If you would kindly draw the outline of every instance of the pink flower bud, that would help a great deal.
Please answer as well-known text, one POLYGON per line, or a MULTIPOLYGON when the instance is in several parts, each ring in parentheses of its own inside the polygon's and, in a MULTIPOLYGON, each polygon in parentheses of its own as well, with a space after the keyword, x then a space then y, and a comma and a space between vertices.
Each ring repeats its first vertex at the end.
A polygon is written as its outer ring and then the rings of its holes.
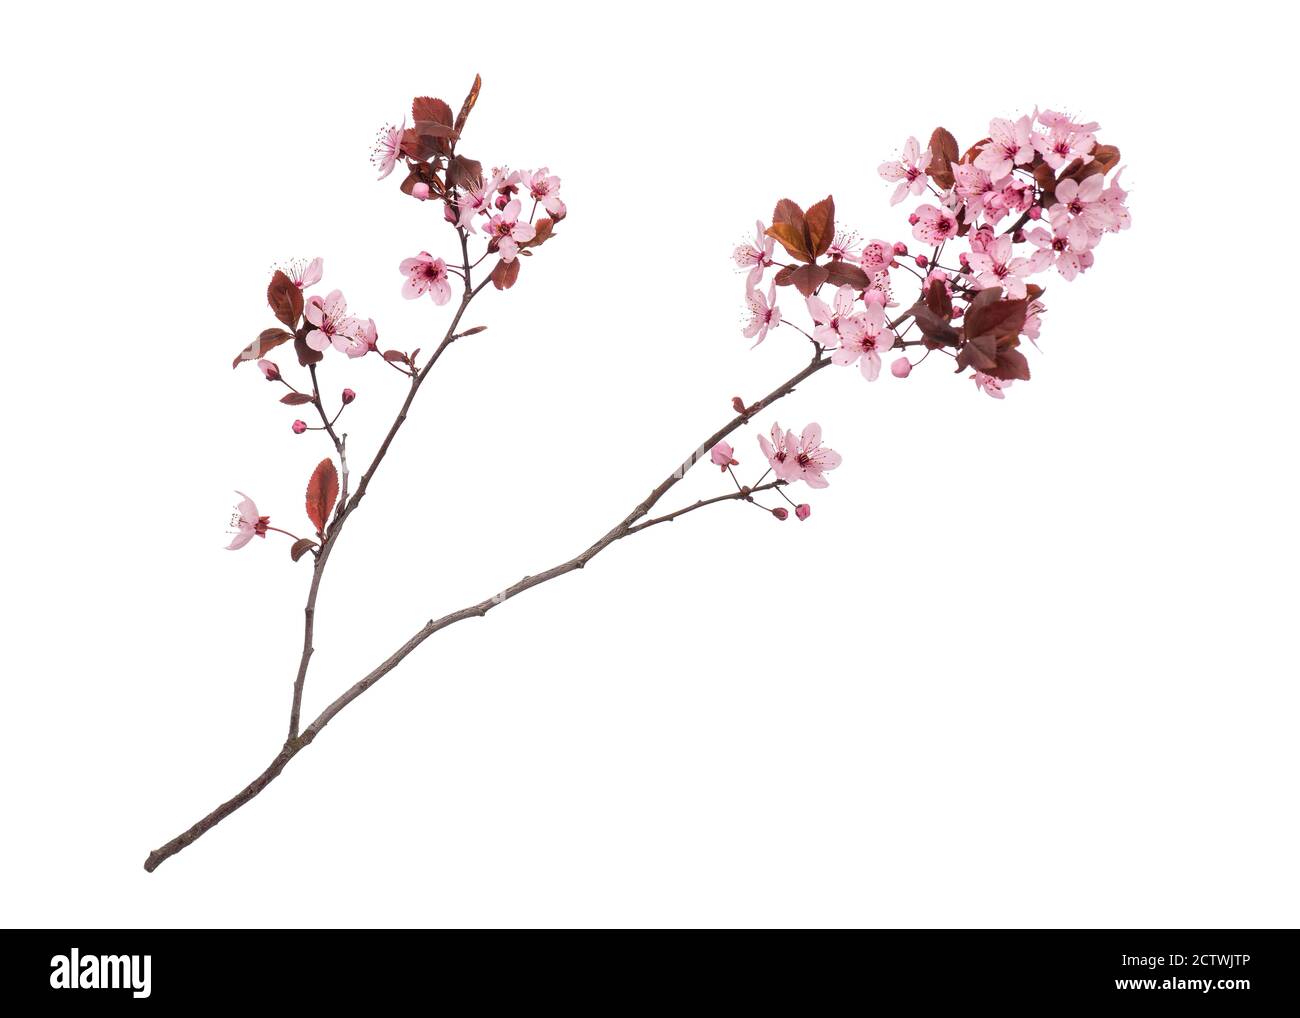
POLYGON ((969 259, 967 253, 963 252, 959 254, 959 262, 963 268, 968 267, 969 263, 969 259))
POLYGON ((915 263, 920 267, 925 268, 928 264, 928 257, 924 254, 918 254, 915 258, 915 263))
POLYGON ((342 404, 347 405, 355 400, 356 396, 355 392, 349 388, 345 388, 342 393, 342 404))
POLYGON ((430 190, 428 184, 424 182, 418 182, 412 186, 412 196, 417 199, 423 201, 427 200, 430 194, 430 190))
POLYGON ((895 359, 891 365, 891 372, 895 378, 907 378, 910 374, 912 367, 910 360, 905 357, 895 359))
POLYGON ((509 203, 510 199, 508 195, 504 194, 500 194, 495 201, 495 207, 499 210, 504 210, 509 203))
POLYGON ((453 211, 450 205, 444 205, 444 218, 448 223, 455 224, 458 222, 458 217, 453 211))
POLYGON ((1022 229, 1015 231, 1013 235, 1013 243, 1024 243, 1026 239, 1026 235, 1022 229))
POLYGON ((915 226, 920 220, 920 216, 916 213, 912 213, 909 217, 909 224, 915 226))
POLYGON ((811 508, 809 504, 804 503, 797 506, 795 512, 797 518, 801 521, 805 520, 811 515, 811 508))
POLYGON ((963 317, 966 308, 959 306, 955 306, 952 313, 952 317, 954 320, 963 317))
POLYGON ((1042 214, 1042 209, 1038 206, 1033 206, 1028 211, 1029 218, 1036 221, 1040 219, 1042 214))
POLYGON ((295 420, 292 425, 292 429, 294 433, 300 435, 304 433, 308 430, 307 424, 301 420, 295 420))
POLYGON ((893 246, 893 251, 896 256, 906 256, 908 253, 908 248, 906 244, 900 241, 895 243, 893 246))
POLYGON ((281 379, 281 374, 277 365, 273 362, 266 359, 262 359, 257 362, 257 366, 262 372, 267 380, 274 382, 281 379))
POLYGON ((778 507, 771 510, 773 516, 780 521, 784 521, 788 519, 789 513, 784 507, 778 507))

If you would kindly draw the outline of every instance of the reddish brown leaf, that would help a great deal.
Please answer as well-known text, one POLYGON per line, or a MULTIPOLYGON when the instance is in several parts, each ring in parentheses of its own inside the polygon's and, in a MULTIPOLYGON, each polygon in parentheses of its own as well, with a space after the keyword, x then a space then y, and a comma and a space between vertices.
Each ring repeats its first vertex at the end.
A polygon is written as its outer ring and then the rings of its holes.
POLYGON ((306 344, 304 337, 300 336, 296 336, 294 342, 294 346, 300 365, 305 367, 323 361, 323 353, 319 351, 314 350, 306 344))
POLYGON ((517 258, 509 262, 499 260, 493 270, 491 277, 494 286, 498 289, 507 289, 513 286, 518 278, 520 267, 520 262, 517 258))
POLYGON ((829 272, 828 267, 809 264, 801 266, 794 270, 791 276, 791 282, 805 297, 812 296, 819 286, 828 280, 829 272))
POLYGON ((408 355, 401 351, 395 349, 387 351, 383 354, 384 359, 391 362, 401 363, 405 363, 409 361, 408 355))
POLYGON ((265 330, 234 359, 232 368, 238 367, 240 363, 248 361, 255 361, 263 357, 266 353, 293 338, 292 334, 282 329, 274 328, 265 330))
POLYGON ((311 476, 306 491, 306 511, 309 518, 316 527, 318 532, 323 532, 330 513, 338 497, 339 487, 337 471, 331 459, 327 458, 320 462, 311 476))
POLYGON ((959 149, 955 137, 943 127, 937 127, 932 134, 929 143, 931 158, 927 173, 939 187, 945 189, 954 186, 955 180, 951 165, 959 159, 959 149))
POLYGON ((747 411, 746 407, 741 397, 737 396, 738 397, 733 397, 732 404, 733 409, 740 415, 746 415, 747 411))
POLYGON ((452 112, 447 103, 440 99, 425 97, 419 97, 413 100, 412 109, 412 119, 418 123, 427 122, 450 126, 454 123, 452 112))
POLYGON ((935 279, 930 284, 926 292, 926 304, 931 311, 946 320, 951 320, 953 308, 950 296, 943 280, 935 279))
POLYGON ((986 136, 973 144, 962 156, 960 160, 962 164, 972 163, 986 145, 990 143, 992 139, 986 136))
POLYGON ((1005 380, 1030 380, 1030 371, 1027 359, 1018 349, 1003 347, 998 350, 995 366, 988 372, 995 377, 1005 380))
POLYGON ((805 228, 807 236, 807 246, 814 257, 819 257, 827 252, 834 237, 835 221, 835 213, 833 195, 828 197, 810 207, 805 214, 805 228))
POLYGON ((458 133, 462 131, 469 115, 477 102, 481 87, 481 77, 476 74, 473 84, 463 103, 454 125, 458 133))
POLYGON ((543 217, 534 224, 535 228, 535 234, 533 239, 525 242, 520 245, 521 248, 526 248, 539 247, 549 239, 553 234, 554 221, 549 218, 543 217))
POLYGON ((290 550, 291 556, 293 561, 297 561, 312 548, 316 546, 316 542, 308 538, 300 538, 293 543, 290 550))
POLYGON ((966 314, 964 323, 966 335, 971 338, 989 335, 997 338, 1016 337, 1024 324, 1028 303, 1026 299, 1004 301, 996 298, 984 300, 984 293, 1001 293, 1001 289, 995 287, 981 292, 970 306, 966 314))
POLYGON ((913 317, 922 333, 927 348, 932 349, 943 347, 956 346, 960 343, 961 331, 955 328, 944 318, 933 312, 926 304, 919 303, 912 308, 913 317))
POLYGON ((449 124, 445 124, 434 121, 417 121, 414 128, 418 137, 422 139, 428 138, 435 139, 454 139, 458 137, 458 132, 449 124))
POLYGON ((290 328, 295 328, 303 310, 303 293, 283 271, 276 270, 268 287, 267 295, 268 303, 277 319, 290 328))
POLYGON ((766 235, 770 236, 777 240, 791 257, 804 262, 811 262, 814 258, 807 246, 807 238, 802 228, 788 223, 775 223, 765 231, 766 235))
POLYGON ((792 285, 794 272, 798 268, 794 266, 786 266, 778 270, 773 280, 777 286, 785 286, 792 285))
POLYGON ((292 392, 281 397, 280 402, 283 404, 294 406, 307 404, 312 402, 312 397, 302 393, 292 392))
POLYGON ((866 273, 859 267, 843 260, 832 260, 826 267, 828 274, 827 282, 834 286, 848 285, 856 289, 865 289, 869 284, 870 280, 866 273))
POLYGON ((449 186, 454 186, 466 191, 481 185, 483 177, 482 165, 479 161, 466 158, 460 155, 454 155, 449 162, 447 170, 447 180, 449 186))

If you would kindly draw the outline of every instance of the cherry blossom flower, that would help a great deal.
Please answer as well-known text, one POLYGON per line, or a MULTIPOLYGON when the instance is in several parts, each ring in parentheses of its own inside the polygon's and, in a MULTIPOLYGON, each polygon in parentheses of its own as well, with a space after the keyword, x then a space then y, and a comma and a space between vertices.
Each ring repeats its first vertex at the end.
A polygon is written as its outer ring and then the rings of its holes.
POLYGON ((256 363, 266 379, 272 382, 280 380, 282 376, 280 370, 276 364, 268 359, 260 359, 256 363))
POLYGON ((1111 219, 1111 224, 1105 229, 1110 232, 1127 229, 1131 226, 1131 216, 1125 204, 1127 193, 1120 185, 1119 180, 1123 169, 1121 166, 1116 172, 1109 185, 1102 193, 1100 201, 1105 207, 1111 219))
POLYGON ((890 200, 890 205, 896 205, 903 201, 909 193, 914 196, 922 194, 927 186, 926 171, 933 155, 927 147, 922 153, 916 137, 909 137, 904 146, 902 161, 890 161, 882 163, 878 168, 879 175, 887 181, 899 181, 898 186, 890 200))
POLYGON ((758 285, 766 268, 773 264, 774 238, 765 235, 765 227, 760 219, 756 224, 755 244, 742 244, 737 246, 733 253, 734 260, 742 269, 749 268, 746 282, 747 290, 752 290, 758 285))
POLYGON ((809 518, 811 514, 811 506, 806 503, 802 503, 796 506, 795 514, 798 520, 803 521, 809 518))
POLYGON ((832 362, 838 365, 846 366, 860 360, 861 373, 869 381, 874 381, 878 378, 881 366, 880 353, 890 350, 895 340, 895 333, 889 328, 883 311, 879 305, 873 303, 868 306, 866 311, 857 316, 862 327, 857 335, 843 335, 841 345, 832 355, 832 362))
POLYGON ((958 227, 956 217, 949 211, 927 203, 918 207, 916 211, 917 221, 913 228, 914 237, 935 247, 956 235, 958 227))
POLYGON ((259 515, 257 508, 251 498, 244 493, 235 491, 242 499, 236 506, 229 524, 234 530, 235 535, 226 550, 237 550, 245 546, 255 535, 265 538, 269 524, 269 517, 259 515))
POLYGON ((401 153, 402 138, 405 132, 405 117, 400 127, 389 124, 380 129, 371 157, 372 163, 379 172, 379 179, 383 179, 391 174, 401 153))
POLYGON ((783 432, 778 423, 774 423, 771 429, 771 441, 761 434, 757 436, 757 440, 764 455, 768 461, 773 474, 780 480, 789 481, 793 479, 791 471, 798 468, 792 449, 787 449, 787 433, 792 440, 793 433, 783 432))
POLYGON ((1063 115, 1047 111, 1039 116, 1039 121, 1049 128, 1047 135, 1035 133, 1032 138, 1032 143, 1043 159, 1054 170, 1060 170, 1078 157, 1085 162, 1092 160, 1091 153, 1097 141, 1091 132, 1097 125, 1077 125, 1063 115))
POLYGON ((864 247, 858 263, 869 276, 876 273, 887 269, 892 262, 895 255, 895 246, 887 241, 875 239, 868 242, 864 247))
POLYGON ((855 230, 847 232, 837 232, 826 252, 827 256, 832 260, 847 260, 853 262, 857 261, 859 257, 856 247, 859 237, 855 230))
POLYGON ((952 168, 955 180, 954 191, 965 203, 967 211, 967 220, 970 221, 982 213, 986 198, 995 190, 992 180, 986 171, 973 164, 954 164, 952 168))
POLYGON ((377 336, 377 329, 373 318, 361 323, 359 319, 356 331, 356 337, 359 342, 353 347, 349 347, 347 352, 350 357, 357 357, 378 349, 377 336))
POLYGON ((423 251, 415 257, 403 260, 398 267, 408 277, 402 288, 402 295, 408 299, 415 299, 428 292, 436 305, 446 304, 450 300, 451 291, 446 264, 441 257, 436 258, 423 251))
POLYGON ((308 322, 315 327, 305 337, 306 346, 321 353, 332 345, 340 351, 347 352, 360 345, 362 354, 366 350, 361 334, 361 323, 357 318, 347 315, 347 304, 340 290, 334 290, 323 299, 317 296, 310 297, 305 305, 304 314, 308 322))
POLYGON ((462 191, 458 199, 459 216, 456 221, 458 226, 471 232, 475 232, 474 219, 478 213, 490 214, 491 201, 494 197, 499 178, 494 175, 489 181, 482 181, 477 185, 462 191))
POLYGON ((869 305, 874 304, 884 307, 894 307, 897 303, 893 301, 891 282, 888 270, 883 269, 872 275, 868 286, 864 291, 862 297, 864 303, 869 305))
POLYGON ((778 327, 781 321, 781 313, 775 304, 776 285, 774 280, 766 297, 758 289, 750 289, 746 298, 751 317, 743 332, 745 338, 756 338, 754 347, 763 342, 769 330, 778 327))
POLYGON ((990 122, 990 140, 984 147, 974 161, 977 167, 987 172, 992 180, 996 181, 1010 174, 1015 166, 1031 162, 1035 153, 1032 143, 1031 117, 1023 116, 1015 121, 997 117, 990 122))
POLYGON ((549 175, 549 168, 543 167, 535 171, 523 175, 521 179, 522 186, 528 189, 531 197, 553 215, 563 217, 566 212, 566 206, 559 196, 561 177, 549 175))
POLYGON ((982 372, 976 371, 971 377, 975 383, 976 387, 991 397, 1000 400, 1005 398, 1004 389, 1012 384, 1011 380, 1002 380, 982 372))
POLYGON ((1013 258, 1013 242, 1010 236, 1003 234, 985 246, 983 251, 970 254, 967 262, 977 275, 975 281, 979 288, 1002 287, 1006 298, 1016 300, 1026 297, 1026 277, 1049 267, 1054 261, 1051 252, 1040 249, 1028 258, 1013 258))
POLYGON ((1057 228, 1059 218, 1068 214, 1068 227, 1066 231, 1072 245, 1076 249, 1087 249, 1093 246, 1101 233, 1114 225, 1113 203, 1103 202, 1102 197, 1105 187, 1103 174, 1095 173, 1080 182, 1072 179, 1061 180, 1056 186, 1055 192, 1056 202, 1048 211, 1053 227, 1057 228))
POLYGON ((309 261, 297 259, 280 269, 301 291, 320 281, 323 275, 323 258, 317 257, 309 261))
POLYGON ((861 339, 865 328, 862 313, 853 314, 855 298, 853 288, 846 284, 838 288, 834 297, 834 309, 819 298, 810 295, 806 301, 808 310, 816 325, 812 337, 825 349, 832 349, 849 340, 856 341, 861 339))
POLYGON ((893 361, 891 365, 891 373, 894 377, 902 379, 907 378, 910 374, 913 366, 908 358, 902 357, 893 361))
POLYGON ((1076 250, 1067 235, 1068 222, 1063 220, 1054 224, 1051 232, 1042 227, 1037 227, 1027 234, 1028 241, 1043 251, 1048 253, 1050 260, 1049 264, 1053 264, 1061 276, 1068 281, 1074 279, 1085 267, 1081 255, 1088 253, 1076 250))
POLYGON ((1046 306, 1039 300, 1035 300, 1029 303, 1025 320, 1020 332, 1037 347, 1041 328, 1041 314, 1046 310, 1046 306))
POLYGON ((824 488, 829 485, 823 474, 837 467, 842 463, 842 457, 835 451, 821 445, 822 433, 819 424, 810 423, 797 439, 792 430, 785 435, 785 449, 788 466, 789 480, 801 480, 814 488, 824 488))
POLYGON ((507 262, 513 261, 517 255, 519 243, 531 240, 535 237, 535 228, 530 224, 517 221, 521 211, 521 204, 518 199, 510 199, 498 214, 490 219, 486 232, 495 242, 502 261, 507 262))
POLYGON ((734 458, 734 448, 725 441, 720 441, 711 449, 711 462, 719 467, 724 472, 731 466, 739 465, 739 461, 734 458))

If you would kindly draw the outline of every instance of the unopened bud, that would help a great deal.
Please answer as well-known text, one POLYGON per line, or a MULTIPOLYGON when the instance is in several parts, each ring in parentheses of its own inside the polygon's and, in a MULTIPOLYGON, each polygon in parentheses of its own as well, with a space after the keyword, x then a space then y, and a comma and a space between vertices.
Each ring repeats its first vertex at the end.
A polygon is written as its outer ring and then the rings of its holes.
POLYGON ((1038 206, 1033 206, 1028 211, 1029 218, 1036 221, 1040 219, 1042 214, 1042 209, 1038 206))
POLYGON ((417 199, 423 201, 428 200, 430 193, 430 189, 427 183, 421 181, 413 185, 412 190, 412 196, 417 199))
POLYGON ((915 257, 915 261, 918 266, 924 268, 929 264, 928 257, 924 254, 919 254, 915 257))
POLYGON ((450 205, 444 205, 444 218, 448 223, 455 224, 458 222, 458 217, 450 205))
POLYGON ((780 521, 784 521, 788 519, 789 513, 784 507, 778 507, 771 510, 772 515, 780 521))
POLYGON ((907 378, 910 374, 912 368, 912 364, 908 358, 904 357, 895 360, 891 365, 891 372, 895 378, 907 378))
POLYGON ((795 512, 797 518, 801 521, 805 520, 811 515, 811 508, 809 504, 804 503, 797 506, 795 512))
POLYGON ((510 199, 508 195, 502 194, 497 197, 495 203, 495 207, 499 210, 504 210, 509 203, 510 199))
POLYGON ((1013 235, 1013 243, 1023 243, 1027 239, 1023 229, 1015 231, 1013 235))
POLYGON ((295 420, 292 425, 292 429, 294 433, 300 435, 304 433, 308 430, 307 424, 301 420, 295 420))
POLYGON ((952 319, 958 319, 964 316, 965 312, 965 308, 961 306, 954 306, 952 313, 952 319))
POLYGON ((895 243, 893 246, 893 251, 896 256, 906 256, 908 253, 908 248, 906 244, 900 241, 895 243))
POLYGON ((914 226, 920 221, 920 217, 917 213, 913 213, 908 217, 909 224, 914 226))
POLYGON ((267 380, 273 382, 281 380, 281 374, 277 365, 273 362, 266 359, 262 359, 257 362, 257 366, 262 372, 267 380))
POLYGON ((342 393, 342 404, 347 405, 354 401, 356 397, 356 393, 349 388, 345 388, 342 393))
POLYGON ((959 254, 959 262, 963 268, 968 267, 969 261, 968 254, 964 252, 959 254))

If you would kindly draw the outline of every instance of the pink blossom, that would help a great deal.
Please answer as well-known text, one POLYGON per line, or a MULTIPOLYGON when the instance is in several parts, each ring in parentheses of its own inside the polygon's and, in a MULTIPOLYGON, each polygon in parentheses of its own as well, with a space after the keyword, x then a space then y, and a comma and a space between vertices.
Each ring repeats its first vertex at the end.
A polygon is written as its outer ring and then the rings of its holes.
POLYGON ((788 518, 789 514, 788 510, 783 507, 777 507, 770 510, 772 516, 779 520, 785 522, 788 518))
POLYGON ((1115 174, 1110 184, 1102 193, 1100 200, 1108 212, 1111 220, 1111 225, 1106 228, 1108 232, 1127 229, 1131 226, 1131 216, 1125 204, 1127 193, 1120 185, 1119 181, 1123 168, 1121 167, 1115 174))
POLYGON ((1068 222, 1061 220, 1059 224, 1055 223, 1051 232, 1042 227, 1037 227, 1028 233, 1027 238, 1032 244, 1048 254, 1049 264, 1053 264, 1062 277, 1068 281, 1073 279, 1085 268, 1080 255, 1088 252, 1075 249, 1067 234, 1068 222))
POLYGON ((745 338, 756 338, 754 348, 765 339, 769 329, 779 327, 781 320, 781 312, 775 305, 776 284, 773 282, 766 297, 757 289, 750 289, 746 298, 751 317, 743 332, 745 338))
POLYGON ((481 212, 487 215, 490 211, 490 204, 495 194, 499 178, 494 176, 490 181, 483 181, 467 190, 462 190, 457 200, 459 215, 456 223, 461 228, 475 233, 474 217, 481 212))
POLYGON ((806 503, 802 503, 796 506, 795 514, 799 521, 803 521, 809 518, 811 514, 811 508, 809 504, 806 503))
POLYGON ((869 276, 887 269, 896 254, 895 245, 883 240, 876 239, 868 242, 864 247, 860 257, 859 264, 869 276))
POLYGON ((519 243, 531 240, 535 237, 535 229, 531 224, 518 222, 521 209, 521 205, 518 199, 510 199, 498 214, 490 219, 486 232, 495 242, 502 261, 507 262, 513 261, 517 255, 519 243))
POLYGON ((734 458, 734 448, 725 441, 720 441, 711 449, 711 462, 719 467, 724 472, 731 466, 739 465, 739 461, 734 458))
POLYGON ((451 291, 446 264, 442 257, 435 258, 427 252, 421 251, 416 257, 404 259, 398 267, 408 277, 402 288, 402 295, 408 299, 415 299, 428 292, 436 305, 446 304, 450 300, 451 291))
POLYGON ((927 203, 918 207, 915 214, 918 220, 913 229, 914 237, 935 247, 956 235, 958 227, 956 217, 949 211, 927 203))
POLYGON ((811 423, 803 431, 797 439, 792 431, 787 433, 785 439, 785 449, 787 457, 789 480, 802 480, 812 488, 824 488, 829 485, 823 474, 827 471, 834 469, 841 464, 842 458, 838 453, 821 445, 822 433, 819 424, 811 423))
POLYGON ((892 299, 892 293, 891 282, 888 270, 883 269, 872 275, 868 286, 864 291, 862 297, 864 303, 868 305, 874 304, 883 307, 893 307, 897 305, 892 299))
POLYGON ((231 543, 227 546, 227 550, 237 550, 245 546, 255 535, 265 538, 269 523, 269 517, 259 515, 256 505, 246 494, 236 491, 242 497, 235 509, 230 521, 235 535, 231 543))
POLYGON ((392 172, 401 153, 402 138, 405 132, 405 117, 400 126, 388 125, 380 129, 371 157, 372 163, 379 172, 379 179, 384 179, 392 172))
POLYGON ((360 341, 346 351, 350 357, 359 357, 377 349, 377 328, 372 318, 363 323, 358 319, 357 333, 356 338, 360 341))
POLYGON ((836 365, 846 366, 860 360, 861 373, 869 382, 878 379, 881 363, 880 354, 892 348, 895 338, 894 332, 889 328, 882 309, 878 304, 870 304, 865 312, 857 316, 862 329, 855 335, 844 333, 840 347, 832 354, 832 360, 836 365))
POLYGON ((794 434, 783 432, 778 423, 774 423, 771 429, 771 441, 761 434, 757 436, 758 443, 772 470, 778 480, 792 481, 792 471, 798 468, 792 451, 787 448, 787 433, 792 440, 794 434))
POLYGON ((908 358, 902 356, 891 363, 891 374, 898 379, 907 378, 910 374, 913 366, 908 358))
POLYGON ((746 282, 747 290, 753 290, 760 282, 765 269, 773 265, 774 238, 765 235, 765 228, 761 220, 756 222, 755 244, 742 244, 736 247, 733 253, 734 260, 742 269, 749 268, 746 282))
POLYGON ((994 185, 988 173, 974 164, 954 164, 952 168, 955 179, 955 193, 965 201, 967 209, 966 220, 971 221, 983 211, 986 198, 994 192, 994 185))
POLYGON ((1039 300, 1034 300, 1028 304, 1026 318, 1020 333, 1030 340, 1037 348, 1041 327, 1041 314, 1046 310, 1046 306, 1039 300))
POLYGON ((915 137, 909 137, 904 146, 902 161, 891 161, 880 164, 878 171, 881 177, 887 181, 899 181, 891 200, 891 205, 896 205, 903 201, 909 193, 915 196, 923 193, 927 187, 926 172, 933 155, 927 147, 922 153, 915 137))
POLYGON ((301 291, 320 281, 323 275, 323 258, 317 257, 309 261, 297 259, 281 269, 301 291))
POLYGON ((349 353, 358 346, 365 352, 364 342, 360 337, 362 324, 357 318, 347 315, 347 304, 340 290, 334 290, 323 299, 314 295, 306 301, 304 314, 309 323, 315 327, 305 338, 306 345, 315 351, 322 352, 329 348, 331 344, 338 350, 349 353))
POLYGON ((984 251, 970 254, 968 261, 972 270, 977 273, 975 281, 979 288, 1002 287, 1005 297, 1015 300, 1024 298, 1026 294, 1026 277, 1049 267, 1054 261, 1052 253, 1040 249, 1028 258, 1014 258, 1012 237, 1003 234, 985 246, 984 251))
POLYGON ((831 260, 838 260, 857 261, 859 256, 856 248, 859 238, 855 231, 849 232, 837 232, 826 253, 831 260))
POLYGON ((261 359, 256 362, 258 367, 262 372, 267 380, 272 382, 280 380, 282 376, 280 370, 276 364, 268 359, 261 359))
POLYGON ((976 371, 971 377, 979 389, 983 391, 989 396, 996 399, 1004 399, 1005 395, 1003 390, 1012 384, 1011 380, 1000 379, 982 372, 976 371))
POLYGON ((560 177, 550 175, 548 168, 543 167, 531 173, 523 174, 521 182, 523 187, 527 188, 534 201, 539 202, 550 214, 563 217, 566 213, 565 203, 559 197, 561 182, 560 177))
POLYGON ((996 181, 1012 172, 1014 166, 1031 162, 1035 153, 1032 143, 1031 117, 1023 116, 1015 121, 997 117, 990 122, 990 140, 975 159, 975 165, 988 173, 991 179, 996 181))
POLYGON ((834 297, 834 308, 829 307, 825 302, 812 295, 806 301, 808 310, 816 325, 813 337, 824 349, 832 349, 849 340, 856 341, 861 339, 865 328, 862 313, 852 314, 855 298, 853 288, 846 284, 838 288, 834 297))
POLYGON ((1038 119, 1050 128, 1046 135, 1035 133, 1032 139, 1034 147, 1053 170, 1059 170, 1078 158, 1086 162, 1091 160, 1091 153, 1096 143, 1095 137, 1090 131, 1095 130, 1096 125, 1079 125, 1072 123, 1065 116, 1047 111, 1038 119), (1052 118, 1045 121, 1044 117, 1052 118))
POLYGON ((1061 217, 1068 215, 1067 234, 1073 247, 1085 250, 1093 246, 1102 232, 1114 225, 1113 205, 1102 201, 1102 195, 1105 188, 1103 174, 1097 172, 1087 177, 1081 182, 1071 179, 1060 181, 1055 188, 1056 203, 1047 211, 1055 229, 1061 217))

